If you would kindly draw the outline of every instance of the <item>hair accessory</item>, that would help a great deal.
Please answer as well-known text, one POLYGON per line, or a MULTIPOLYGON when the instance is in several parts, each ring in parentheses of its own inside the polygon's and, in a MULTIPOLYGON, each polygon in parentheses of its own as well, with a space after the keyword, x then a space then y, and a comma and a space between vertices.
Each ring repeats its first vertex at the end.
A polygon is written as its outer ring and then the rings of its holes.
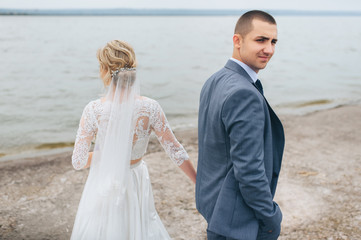
POLYGON ((113 79, 119 72, 130 71, 134 71, 137 69, 135 68, 119 68, 119 69, 113 72, 112 75, 113 79))

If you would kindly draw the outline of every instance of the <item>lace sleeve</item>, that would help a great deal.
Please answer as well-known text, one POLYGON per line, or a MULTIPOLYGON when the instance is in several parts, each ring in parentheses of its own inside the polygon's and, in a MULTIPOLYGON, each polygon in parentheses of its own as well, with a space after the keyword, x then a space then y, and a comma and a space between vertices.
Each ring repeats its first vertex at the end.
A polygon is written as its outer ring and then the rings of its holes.
POLYGON ((88 152, 96 130, 96 120, 91 102, 84 109, 82 116, 80 120, 79 126, 76 137, 72 158, 72 163, 73 167, 77 170, 84 168, 87 163, 88 159, 88 152))
POLYGON ((183 147, 178 141, 174 135, 171 129, 164 113, 157 101, 154 107, 153 115, 151 121, 151 126, 155 133, 160 143, 170 158, 179 166, 180 166, 184 161, 190 159, 187 153, 183 147))

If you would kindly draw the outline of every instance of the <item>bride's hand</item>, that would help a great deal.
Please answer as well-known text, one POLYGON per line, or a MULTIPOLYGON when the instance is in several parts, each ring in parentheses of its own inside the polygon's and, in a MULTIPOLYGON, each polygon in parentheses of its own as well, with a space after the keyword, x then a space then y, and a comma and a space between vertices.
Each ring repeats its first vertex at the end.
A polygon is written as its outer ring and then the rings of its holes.
POLYGON ((196 172, 190 160, 186 160, 179 166, 183 172, 187 175, 194 184, 196 183, 196 172))
POLYGON ((88 158, 87 163, 84 167, 85 168, 89 168, 90 167, 92 158, 93 152, 89 152, 88 154, 88 158))

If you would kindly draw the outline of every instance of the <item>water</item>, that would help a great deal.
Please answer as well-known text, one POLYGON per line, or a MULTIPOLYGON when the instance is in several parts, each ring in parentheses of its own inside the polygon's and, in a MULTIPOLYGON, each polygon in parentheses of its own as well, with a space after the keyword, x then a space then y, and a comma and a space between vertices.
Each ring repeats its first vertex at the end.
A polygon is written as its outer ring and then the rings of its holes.
MULTIPOLYGON (((18 153, 72 146, 82 110, 89 101, 98 97, 104 90, 99 77, 96 50, 110 40, 115 39, 127 40, 135 49, 138 61, 138 78, 141 82, 142 94, 158 100, 165 111, 173 128, 196 127, 199 92, 206 79, 213 73, 223 66, 232 53, 232 35, 236 17, 56 17, 32 16, 0 16, 0 156, 18 153)), ((260 77, 264 86, 266 97, 279 114, 302 114, 343 104, 359 103, 361 98, 361 71, 358 65, 361 59, 361 28, 355 27, 361 25, 361 17, 291 17, 281 16, 277 18, 279 30, 276 53, 266 69, 260 72, 260 77)))

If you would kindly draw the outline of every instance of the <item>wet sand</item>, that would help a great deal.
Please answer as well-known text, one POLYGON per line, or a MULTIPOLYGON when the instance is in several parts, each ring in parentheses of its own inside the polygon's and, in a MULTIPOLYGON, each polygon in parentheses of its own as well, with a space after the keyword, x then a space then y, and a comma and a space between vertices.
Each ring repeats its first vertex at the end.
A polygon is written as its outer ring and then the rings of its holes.
MULTIPOLYGON (((284 215, 280 239, 325 239, 329 240, 346 239, 361 239, 361 120, 361 105, 340 107, 303 116, 281 116, 286 131, 286 146, 280 178, 275 200, 279 203, 284 215)), ((71 165, 71 152, 54 155, 0 162, 0 239, 69 239, 82 190, 89 170, 75 171, 71 165)), ((156 206, 163 222, 173 239, 205 239, 206 222, 195 208, 194 197, 194 186, 166 155, 156 140, 151 140, 148 153, 144 158, 148 165, 151 177, 156 206)), ((175 133, 188 152, 195 166, 197 158, 197 131, 194 129, 175 133)))

